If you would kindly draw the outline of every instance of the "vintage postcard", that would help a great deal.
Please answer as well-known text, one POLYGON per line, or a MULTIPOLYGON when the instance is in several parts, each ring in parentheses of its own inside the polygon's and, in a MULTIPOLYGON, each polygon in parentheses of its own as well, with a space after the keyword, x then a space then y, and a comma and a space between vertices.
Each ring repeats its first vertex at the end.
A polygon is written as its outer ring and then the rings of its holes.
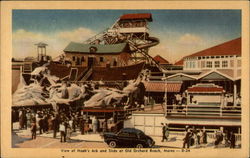
POLYGON ((249 2, 223 1, 200 2, 192 1, 179 2, 151 1, 97 1, 93 2, 85 1, 54 1, 14 2, 4 1, 1 7, 1 157, 7 157, 131 157, 249 157, 249 17, 249 2))

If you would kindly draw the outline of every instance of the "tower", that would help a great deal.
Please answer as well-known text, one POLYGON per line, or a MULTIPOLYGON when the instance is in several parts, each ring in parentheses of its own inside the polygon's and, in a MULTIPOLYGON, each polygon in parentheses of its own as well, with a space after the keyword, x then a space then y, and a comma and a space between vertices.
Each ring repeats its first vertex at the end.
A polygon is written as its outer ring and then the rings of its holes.
POLYGON ((46 59, 46 46, 48 46, 48 44, 41 42, 38 43, 34 45, 38 46, 37 47, 37 56, 38 54, 37 59, 39 61, 45 61, 46 59))

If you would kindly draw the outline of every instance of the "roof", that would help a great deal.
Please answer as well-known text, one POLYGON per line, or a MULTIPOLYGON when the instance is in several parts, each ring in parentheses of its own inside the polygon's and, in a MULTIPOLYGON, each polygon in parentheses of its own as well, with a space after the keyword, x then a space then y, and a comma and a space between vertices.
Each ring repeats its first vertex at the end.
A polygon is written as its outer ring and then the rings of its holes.
POLYGON ((121 43, 117 44, 107 45, 95 44, 97 45, 91 44, 87 44, 72 42, 70 42, 64 50, 64 52, 68 52, 83 53, 90 53, 90 48, 93 47, 97 48, 97 51, 94 53, 119 53, 125 51, 125 49, 128 49, 128 47, 127 43, 121 43))
POLYGON ((201 80, 212 80, 216 81, 227 80, 234 80, 235 78, 233 72, 233 70, 228 69, 222 70, 224 69, 220 69, 216 70, 205 71, 198 76, 198 79, 201 80))
POLYGON ((164 91, 171 92, 180 92, 181 87, 182 83, 178 82, 179 83, 172 83, 158 82, 160 81, 156 82, 152 82, 152 81, 150 82, 144 82, 145 86, 147 92, 166 92, 164 91))
POLYGON ((34 45, 40 46, 44 47, 42 46, 48 46, 48 44, 41 42, 38 43, 34 45))
POLYGON ((190 75, 182 73, 178 73, 167 77, 167 80, 170 81, 185 81, 196 80, 197 79, 196 76, 198 75, 190 75))
POLYGON ((152 14, 150 13, 137 13, 135 14, 125 14, 120 17, 120 20, 127 20, 142 19, 146 19, 151 22, 152 20, 152 14))
POLYGON ((158 61, 160 64, 169 64, 169 62, 165 59, 159 55, 158 55, 154 57, 154 60, 158 61))
POLYGON ((215 93, 223 93, 224 90, 223 87, 215 85, 216 84, 195 84, 197 85, 192 85, 194 86, 190 87, 187 89, 188 93, 208 93, 206 92, 215 93))
POLYGON ((132 132, 139 133, 143 133, 141 130, 133 128, 125 128, 121 129, 121 131, 132 132))
POLYGON ((213 87, 190 87, 192 88, 188 88, 188 92, 190 93, 191 92, 200 92, 204 93, 209 92, 223 92, 223 88, 213 87))
POLYGON ((232 40, 215 46, 198 52, 185 57, 184 58, 192 57, 205 56, 210 56, 227 55, 241 55, 241 38, 237 38, 237 39, 232 40))
POLYGON ((175 63, 174 64, 174 65, 179 66, 183 66, 184 62, 183 57, 182 59, 178 61, 175 63))

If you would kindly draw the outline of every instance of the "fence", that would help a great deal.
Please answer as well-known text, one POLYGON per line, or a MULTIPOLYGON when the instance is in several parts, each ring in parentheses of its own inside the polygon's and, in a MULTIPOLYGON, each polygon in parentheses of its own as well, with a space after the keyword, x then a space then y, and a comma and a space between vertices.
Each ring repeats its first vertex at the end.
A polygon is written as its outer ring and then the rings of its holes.
POLYGON ((167 105, 166 108, 166 114, 169 116, 201 116, 205 117, 207 116, 224 117, 241 117, 241 107, 232 107, 234 106, 222 107, 221 105, 215 104, 208 104, 204 105, 167 105))

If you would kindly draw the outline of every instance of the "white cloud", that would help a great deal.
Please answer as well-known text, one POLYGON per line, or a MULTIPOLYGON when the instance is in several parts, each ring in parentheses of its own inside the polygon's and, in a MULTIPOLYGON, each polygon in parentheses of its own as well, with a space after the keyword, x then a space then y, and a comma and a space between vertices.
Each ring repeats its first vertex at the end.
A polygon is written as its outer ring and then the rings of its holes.
POLYGON ((96 33, 91 30, 86 28, 79 27, 81 28, 76 29, 72 31, 68 31, 60 32, 57 34, 57 37, 64 40, 68 40, 78 42, 84 42, 82 41, 86 40, 91 37, 96 33))
POLYGON ((179 38, 178 43, 187 45, 198 44, 202 44, 203 41, 202 38, 196 35, 188 33, 187 33, 183 35, 179 38))
POLYGON ((80 27, 74 30, 71 30, 59 32, 51 34, 45 34, 37 32, 33 32, 22 29, 20 29, 14 32, 12 38, 13 36, 13 57, 18 58, 23 58, 28 56, 32 56, 36 57, 37 53, 37 50, 35 44, 39 42, 43 42, 48 44, 47 49, 47 54, 53 56, 51 57, 55 57, 63 53, 63 49, 67 46, 68 43, 72 41, 77 42, 83 42, 87 39, 95 35, 95 34, 96 33, 89 29, 80 27))

